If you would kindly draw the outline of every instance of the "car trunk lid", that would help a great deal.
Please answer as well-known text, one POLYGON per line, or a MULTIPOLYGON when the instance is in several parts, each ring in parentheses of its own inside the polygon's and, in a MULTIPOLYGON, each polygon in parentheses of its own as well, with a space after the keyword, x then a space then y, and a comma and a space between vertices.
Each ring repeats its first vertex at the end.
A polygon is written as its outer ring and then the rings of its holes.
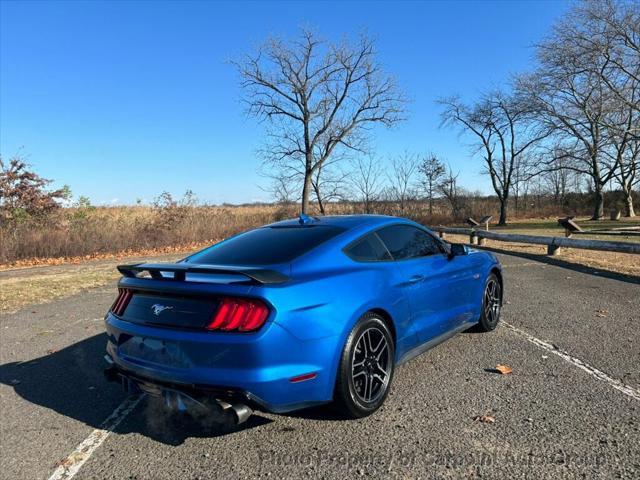
MULTIPOLYGON (((286 282, 289 278, 280 271, 248 267, 172 263, 170 264, 148 264, 122 265, 117 268, 124 275, 119 284, 119 294, 111 309, 112 313, 123 320, 133 323, 175 328, 203 330, 209 326, 226 298, 251 298, 252 290, 259 285, 278 284, 286 282)), ((255 305, 248 303, 243 308, 250 308, 255 305)))

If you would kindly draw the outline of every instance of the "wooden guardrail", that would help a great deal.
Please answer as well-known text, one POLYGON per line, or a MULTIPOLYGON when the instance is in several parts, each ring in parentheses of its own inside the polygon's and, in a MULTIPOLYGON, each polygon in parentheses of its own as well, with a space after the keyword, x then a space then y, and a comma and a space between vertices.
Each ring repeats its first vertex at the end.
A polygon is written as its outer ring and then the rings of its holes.
POLYGON ((545 245, 547 246, 547 254, 552 255, 556 255, 561 247, 615 252, 624 253, 640 254, 640 243, 603 241, 599 240, 588 240, 559 237, 499 233, 493 231, 477 230, 473 228, 431 227, 431 230, 438 232, 441 238, 445 238, 446 234, 450 234, 469 235, 471 245, 484 245, 487 238, 488 239, 505 242, 545 245))

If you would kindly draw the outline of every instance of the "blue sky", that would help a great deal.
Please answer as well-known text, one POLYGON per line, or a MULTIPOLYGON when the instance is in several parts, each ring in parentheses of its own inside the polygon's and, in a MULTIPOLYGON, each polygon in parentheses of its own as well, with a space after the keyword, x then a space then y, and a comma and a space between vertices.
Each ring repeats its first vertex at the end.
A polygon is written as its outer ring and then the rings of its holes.
POLYGON ((259 187, 265 181, 256 172, 261 160, 255 155, 263 137, 263 125, 245 115, 236 73, 226 61, 248 51, 271 34, 293 37, 301 25, 313 25, 324 38, 335 39, 365 30, 376 37, 381 61, 411 99, 408 121, 389 131, 377 129, 374 134, 375 151, 384 158, 403 152, 437 152, 459 170, 464 187, 489 192, 489 181, 457 132, 439 129, 439 107, 433 103, 437 97, 457 93, 470 100, 483 90, 503 84, 512 73, 531 67, 534 45, 569 5, 554 1, 430 2, 22 2, 1 1, 0 6, 0 152, 5 159, 21 152, 41 175, 55 180, 55 185, 69 184, 75 196, 88 195, 94 203, 133 203, 137 198, 150 200, 164 189, 178 195, 191 188, 201 201, 238 203, 270 199, 259 187))

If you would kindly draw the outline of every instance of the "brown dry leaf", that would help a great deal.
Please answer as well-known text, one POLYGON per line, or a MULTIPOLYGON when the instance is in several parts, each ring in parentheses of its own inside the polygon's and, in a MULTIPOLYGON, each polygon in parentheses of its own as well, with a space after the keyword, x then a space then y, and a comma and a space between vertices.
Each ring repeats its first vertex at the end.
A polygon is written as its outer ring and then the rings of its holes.
POLYGON ((496 421, 494 417, 489 415, 481 415, 474 417, 473 420, 476 421, 483 423, 495 423, 495 421, 496 421))
POLYGON ((604 309, 597 309, 595 315, 600 318, 604 318, 607 317, 608 313, 608 311, 604 309))
POLYGON ((59 460, 54 463, 54 467, 56 467, 57 468, 63 466, 61 467, 68 468, 72 464, 71 460, 69 458, 65 458, 59 460))
POLYGON ((506 365, 500 364, 498 364, 495 368, 496 371, 503 375, 511 374, 513 371, 514 370, 510 367, 506 365))

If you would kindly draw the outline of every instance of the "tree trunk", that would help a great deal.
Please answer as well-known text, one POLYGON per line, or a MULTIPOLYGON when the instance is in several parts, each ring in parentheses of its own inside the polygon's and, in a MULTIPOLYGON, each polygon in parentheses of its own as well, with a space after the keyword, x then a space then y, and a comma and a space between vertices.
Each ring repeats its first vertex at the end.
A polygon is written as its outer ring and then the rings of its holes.
POLYGON ((633 202, 633 198, 630 190, 624 192, 625 194, 625 217, 633 217, 637 216, 635 214, 633 202))
POLYGON ((499 226, 503 226, 507 224, 507 208, 506 201, 502 200, 500 206, 500 216, 498 224, 499 226))
POLYGON ((306 172, 304 182, 302 194, 301 211, 302 214, 307 214, 309 210, 309 200, 310 194, 312 187, 311 176, 311 172, 306 172))
POLYGON ((325 210, 324 203, 323 203, 320 190, 319 179, 316 183, 312 182, 312 185, 316 195, 318 205, 321 215, 325 215, 325 210))
POLYGON ((507 225, 508 200, 508 196, 504 196, 503 198, 500 198, 500 216, 498 224, 499 226, 503 226, 507 225))
POLYGON ((604 216, 604 198, 602 190, 604 186, 598 182, 593 182, 595 183, 594 200, 594 212, 591 220, 601 220, 604 216))

